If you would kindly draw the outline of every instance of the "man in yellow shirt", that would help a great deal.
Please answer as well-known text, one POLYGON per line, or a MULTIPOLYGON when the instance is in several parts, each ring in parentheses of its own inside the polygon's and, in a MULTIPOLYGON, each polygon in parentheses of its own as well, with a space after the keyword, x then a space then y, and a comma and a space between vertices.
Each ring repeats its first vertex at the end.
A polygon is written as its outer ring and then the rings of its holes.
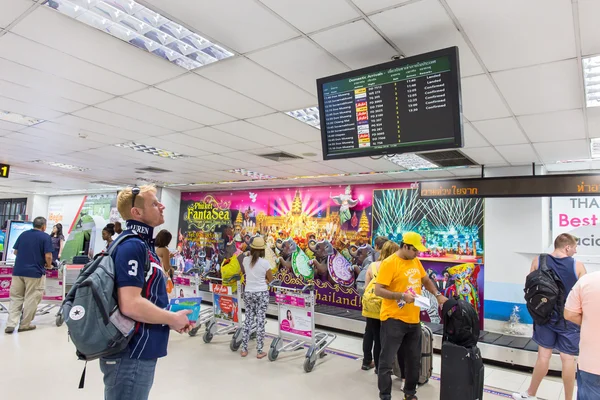
POLYGON ((375 294, 383 298, 381 308, 381 343, 382 347, 378 371, 378 383, 381 400, 391 400, 392 379, 391 377, 393 364, 398 351, 403 343, 406 377, 404 389, 405 400, 417 400, 416 389, 420 369, 421 345, 420 308, 414 304, 416 298, 421 295, 422 286, 435 295, 440 307, 447 299, 437 289, 435 285, 429 278, 417 256, 427 250, 420 235, 414 232, 408 232, 403 235, 400 249, 381 263, 375 289, 375 294))

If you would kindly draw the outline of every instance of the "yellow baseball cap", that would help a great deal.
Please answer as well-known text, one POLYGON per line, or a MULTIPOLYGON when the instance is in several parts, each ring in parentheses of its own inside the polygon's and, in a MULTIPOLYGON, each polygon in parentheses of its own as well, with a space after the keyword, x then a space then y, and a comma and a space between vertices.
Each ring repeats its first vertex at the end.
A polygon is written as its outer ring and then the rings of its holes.
POLYGON ((428 250, 422 243, 422 236, 415 232, 407 232, 403 234, 402 241, 405 244, 414 246, 418 251, 423 252, 427 251, 428 250))

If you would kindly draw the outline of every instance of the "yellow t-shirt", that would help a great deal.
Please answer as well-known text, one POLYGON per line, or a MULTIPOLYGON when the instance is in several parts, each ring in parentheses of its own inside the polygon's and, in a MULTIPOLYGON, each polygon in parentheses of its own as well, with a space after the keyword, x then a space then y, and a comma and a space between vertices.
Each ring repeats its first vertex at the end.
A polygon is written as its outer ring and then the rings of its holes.
MULTIPOLYGON (((412 260, 405 260, 400 258, 397 254, 393 254, 381 263, 377 279, 377 283, 387 287, 387 289, 393 292, 404 293, 412 289, 415 293, 420 295, 422 286, 421 279, 427 275, 420 261, 416 258, 412 260)), ((420 308, 411 303, 400 307, 398 301, 383 298, 381 306, 380 320, 384 321, 390 318, 400 320, 406 323, 415 324, 420 322, 420 308)))

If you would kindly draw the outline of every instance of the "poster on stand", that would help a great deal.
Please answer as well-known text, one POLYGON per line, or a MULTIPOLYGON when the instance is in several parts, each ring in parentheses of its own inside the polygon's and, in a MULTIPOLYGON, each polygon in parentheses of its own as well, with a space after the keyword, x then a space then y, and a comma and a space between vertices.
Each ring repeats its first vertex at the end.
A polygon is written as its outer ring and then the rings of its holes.
POLYGON ((174 296, 170 297, 180 298, 184 298, 193 297, 197 296, 196 287, 192 277, 183 277, 175 276, 173 279, 174 289, 173 287, 174 292, 174 296))
POLYGON ((310 310, 303 308, 296 308, 298 307, 280 305, 279 310, 279 315, 280 331, 283 332, 310 338, 312 335, 312 319, 310 310))
POLYGON ((47 271, 46 270, 45 288, 42 299, 46 301, 63 301, 63 293, 62 282, 59 278, 59 270, 51 270, 47 271))

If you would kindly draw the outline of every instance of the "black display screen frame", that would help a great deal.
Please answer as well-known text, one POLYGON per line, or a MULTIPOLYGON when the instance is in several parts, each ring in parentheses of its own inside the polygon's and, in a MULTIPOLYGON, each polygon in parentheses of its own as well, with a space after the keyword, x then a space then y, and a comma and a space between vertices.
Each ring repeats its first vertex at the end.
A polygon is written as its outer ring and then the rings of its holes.
POLYGON ((462 103, 458 46, 447 48, 375 65, 339 74, 317 79, 317 85, 323 156, 323 160, 329 160, 411 153, 447 149, 462 148, 464 143, 462 113, 462 103), (323 85, 328 83, 404 66, 437 58, 448 57, 451 66, 449 92, 448 98, 449 106, 454 117, 452 125, 453 135, 453 141, 448 143, 435 143, 417 144, 394 148, 363 148, 353 153, 330 153, 328 147, 324 103, 323 85))

